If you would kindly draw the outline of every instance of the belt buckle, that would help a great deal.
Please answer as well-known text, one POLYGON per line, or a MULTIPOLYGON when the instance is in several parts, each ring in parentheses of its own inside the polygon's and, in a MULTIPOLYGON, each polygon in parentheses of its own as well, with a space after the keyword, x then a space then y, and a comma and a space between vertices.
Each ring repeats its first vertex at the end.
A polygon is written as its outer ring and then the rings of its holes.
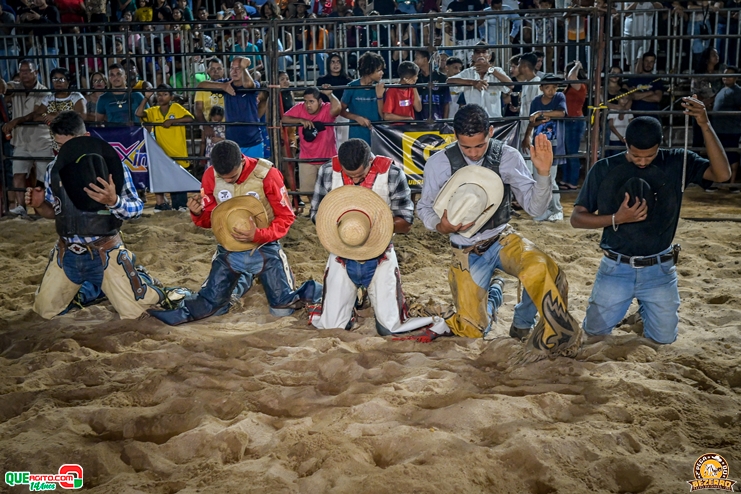
POLYGON ((635 264, 635 260, 638 259, 642 259, 640 260, 644 259, 636 256, 629 258, 629 263, 632 268, 637 269, 641 269, 647 267, 645 266, 640 266, 635 264))
POLYGON ((79 255, 83 254, 87 252, 87 249, 79 244, 75 243, 67 245, 68 250, 74 253, 79 255))

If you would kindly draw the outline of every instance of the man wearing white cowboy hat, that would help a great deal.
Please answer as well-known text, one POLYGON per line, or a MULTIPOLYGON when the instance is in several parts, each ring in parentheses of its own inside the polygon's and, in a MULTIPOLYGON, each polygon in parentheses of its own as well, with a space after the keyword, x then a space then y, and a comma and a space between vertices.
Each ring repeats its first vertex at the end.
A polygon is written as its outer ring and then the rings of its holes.
POLYGON ((552 259, 508 226, 512 194, 529 214, 536 216, 547 208, 552 193, 549 174, 553 159, 551 146, 545 137, 538 136, 531 150, 532 160, 537 172, 533 178, 520 154, 516 149, 492 138, 493 130, 486 111, 478 105, 465 105, 455 116, 453 125, 457 140, 430 158, 425 165, 425 178, 421 198, 418 204, 418 215, 427 228, 450 236, 454 258, 448 275, 457 312, 446 320, 452 332, 458 336, 481 337, 488 332, 501 300, 501 285, 491 282, 494 270, 499 269, 519 278, 525 289, 523 300, 516 307, 510 335, 521 339, 529 334, 527 349, 536 355, 574 355, 581 340, 581 328, 567 310, 567 283, 563 273, 552 259), (529 331, 539 311, 540 319, 534 331, 529 331))
POLYGON ((307 303, 316 303, 321 299, 322 286, 311 279, 298 288, 278 239, 286 235, 295 218, 281 173, 268 160, 245 157, 235 141, 226 140, 215 144, 210 157, 212 166, 203 175, 201 194, 190 197, 188 203, 193 223, 204 228, 211 227, 219 243, 208 278, 197 295, 186 298, 178 309, 166 311, 149 311, 152 316, 170 325, 175 325, 225 313, 229 309, 231 296, 240 297, 251 287, 253 276, 258 276, 265 291, 271 314, 275 316, 286 316, 307 303))
POLYGON ((372 155, 369 145, 362 139, 349 139, 340 146, 337 156, 320 168, 311 204, 311 219, 316 222, 319 239, 330 254, 325 272, 323 305, 310 314, 310 323, 319 329, 346 328, 351 325, 358 287, 365 287, 375 314, 377 333, 387 335, 397 331, 408 317, 407 308, 401 286, 398 264, 391 238, 394 233, 408 233, 413 221, 413 201, 404 171, 388 157, 372 155))

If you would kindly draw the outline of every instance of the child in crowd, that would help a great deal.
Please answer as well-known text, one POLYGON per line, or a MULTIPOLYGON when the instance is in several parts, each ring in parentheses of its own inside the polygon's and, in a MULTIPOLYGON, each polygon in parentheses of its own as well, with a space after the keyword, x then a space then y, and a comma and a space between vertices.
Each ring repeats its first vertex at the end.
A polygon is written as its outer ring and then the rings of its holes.
MULTIPOLYGON (((565 95, 557 90, 561 79, 551 74, 547 74, 541 80, 540 90, 542 94, 535 97, 530 105, 530 117, 529 122, 522 145, 523 148, 529 147, 531 142, 531 135, 536 136, 540 134, 546 135, 552 146, 554 156, 565 156, 565 127, 563 118, 567 116, 567 105, 565 95)), ((559 193, 554 192, 548 208, 542 215, 535 217, 535 221, 542 221, 547 220, 553 222, 563 220, 563 215, 559 193)), ((566 163, 565 157, 554 157, 550 173, 553 190, 559 190, 556 181, 557 166, 566 163)))
MULTIPOLYGON (((159 84, 156 90, 156 98, 158 105, 145 109, 146 104, 154 93, 150 91, 145 93, 145 97, 136 109, 136 116, 142 119, 142 122, 162 124, 154 127, 154 133, 157 143, 170 158, 183 158, 188 156, 185 127, 177 124, 189 123, 194 120, 194 116, 178 103, 172 103, 173 93, 172 87, 166 84, 159 84)), ((187 195, 184 191, 177 193, 171 193, 172 206, 166 203, 164 193, 156 193, 156 199, 155 212, 164 211, 174 209, 181 211, 188 211, 187 204, 187 195)), ((190 161, 180 159, 175 161, 185 168, 190 168, 190 161)))
MULTIPOLYGON (((445 75, 449 78, 458 76, 463 69, 463 61, 457 57, 446 57, 445 68, 445 75)), ((450 86, 449 88, 451 96, 451 102, 449 108, 449 118, 453 119, 459 108, 459 100, 464 88, 460 86, 450 86)))
POLYGON ((134 13, 134 21, 138 23, 151 23, 153 19, 153 9, 149 0, 138 0, 137 5, 139 6, 134 13))
POLYGON ((377 89, 372 86, 381 81, 385 67, 385 63, 381 55, 373 52, 365 52, 358 61, 358 74, 360 78, 350 82, 342 97, 343 116, 358 123, 358 126, 351 126, 349 132, 349 138, 360 138, 371 144, 371 136, 372 122, 380 120, 379 116, 383 113, 383 88, 377 89))
MULTIPOLYGON (((420 112, 422 109, 422 102, 419 94, 416 88, 391 88, 386 91, 383 107, 383 120, 394 121, 415 120, 415 111, 420 112)), ((419 67, 413 62, 405 61, 399 64, 398 72, 400 79, 398 84, 407 85, 411 85, 416 84, 419 71, 419 67)), ((383 91, 384 84, 381 81, 377 86, 377 91, 383 91)))
MULTIPOLYGON (((213 105, 210 110, 209 115, 209 125, 212 131, 210 136, 206 137, 206 132, 202 133, 201 149, 203 150, 203 156, 208 159, 215 144, 225 139, 225 127, 222 123, 224 120, 225 114, 224 107, 220 105, 213 105)), ((209 159, 207 167, 211 165, 209 159)))
MULTIPOLYGON (((611 113, 608 114, 608 123, 610 131, 609 146, 620 146, 620 149, 613 149, 605 151, 606 156, 611 156, 622 152, 625 145, 625 133, 630 122, 633 118, 633 114, 629 113, 611 113)), ((618 109, 622 111, 630 110, 632 101, 629 95, 624 95, 618 99, 618 109)))

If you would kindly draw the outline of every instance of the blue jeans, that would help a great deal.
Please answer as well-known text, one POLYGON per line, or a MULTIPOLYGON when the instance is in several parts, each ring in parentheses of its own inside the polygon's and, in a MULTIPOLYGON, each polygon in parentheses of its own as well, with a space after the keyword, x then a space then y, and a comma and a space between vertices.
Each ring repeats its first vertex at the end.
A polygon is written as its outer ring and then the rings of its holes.
MULTIPOLYGON (((586 127, 586 121, 582 120, 567 120, 565 123, 565 143, 566 153, 570 155, 579 153, 580 143, 586 127)), ((562 167, 562 181, 572 185, 578 185, 581 165, 579 158, 567 158, 567 162, 562 167)))
MULTIPOLYGON (((495 315, 503 300, 501 288, 498 284, 491 284, 492 275, 496 269, 504 271, 500 258, 500 253, 502 246, 499 242, 495 242, 483 255, 469 254, 469 265, 471 277, 476 284, 488 291, 488 311, 491 316, 495 315)), ((522 301, 516 305, 514 310, 513 325, 518 328, 531 328, 534 324, 537 313, 537 309, 527 292, 523 291, 522 301)))
MULTIPOLYGON (((680 303, 677 281, 676 268, 672 260, 646 267, 635 268, 628 264, 603 257, 598 270, 592 292, 589 299, 583 326, 584 331, 590 335, 601 335, 610 334, 613 328, 623 319, 634 297, 639 301, 639 311, 644 323, 644 336, 662 344, 669 344, 676 340, 678 333, 678 310, 680 303)), ((670 248, 657 255, 664 255, 671 252, 670 248)))

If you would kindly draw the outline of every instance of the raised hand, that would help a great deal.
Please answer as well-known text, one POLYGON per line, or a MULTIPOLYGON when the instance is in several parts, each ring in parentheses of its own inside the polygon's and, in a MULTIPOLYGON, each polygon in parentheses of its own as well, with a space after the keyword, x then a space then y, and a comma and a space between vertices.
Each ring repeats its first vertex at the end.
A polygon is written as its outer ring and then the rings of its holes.
POLYGON ((530 158, 539 175, 546 176, 550 174, 550 170, 553 162, 553 152, 551 143, 544 134, 540 134, 535 137, 534 145, 530 145, 530 158))

